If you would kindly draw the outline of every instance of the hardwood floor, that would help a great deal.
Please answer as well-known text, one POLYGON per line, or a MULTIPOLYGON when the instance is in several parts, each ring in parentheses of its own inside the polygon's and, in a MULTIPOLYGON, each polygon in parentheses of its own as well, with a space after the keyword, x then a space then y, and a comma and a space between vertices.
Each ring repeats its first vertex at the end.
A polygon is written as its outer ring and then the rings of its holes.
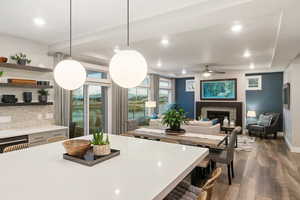
POLYGON ((223 167, 224 171, 214 190, 212 199, 215 200, 300 200, 300 154, 290 153, 283 139, 261 139, 257 138, 254 150, 251 152, 237 152, 234 163, 235 173, 235 178, 234 178, 231 186, 228 185, 227 172, 225 166, 223 167))

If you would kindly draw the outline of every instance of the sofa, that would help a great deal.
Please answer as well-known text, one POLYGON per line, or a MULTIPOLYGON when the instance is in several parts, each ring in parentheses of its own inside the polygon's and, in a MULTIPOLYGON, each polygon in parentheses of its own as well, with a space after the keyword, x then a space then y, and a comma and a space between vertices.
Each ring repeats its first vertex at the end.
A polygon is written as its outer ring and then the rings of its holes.
MULTIPOLYGON (((214 124, 213 121, 190 121, 185 125, 183 125, 180 127, 186 130, 186 132, 194 133, 213 134, 219 134, 220 132, 220 127, 221 129, 220 123, 214 124)), ((167 128, 166 126, 162 124, 162 119, 151 119, 149 124, 149 128, 161 129, 165 129, 167 128)))

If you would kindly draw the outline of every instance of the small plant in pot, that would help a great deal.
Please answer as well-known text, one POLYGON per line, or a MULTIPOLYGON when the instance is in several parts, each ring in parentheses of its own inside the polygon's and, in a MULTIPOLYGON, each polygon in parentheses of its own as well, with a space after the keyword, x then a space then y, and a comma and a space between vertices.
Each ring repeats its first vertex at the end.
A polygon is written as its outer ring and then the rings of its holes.
POLYGON ((47 103, 48 99, 49 93, 47 90, 43 89, 42 89, 38 91, 39 95, 39 97, 38 98, 40 103, 47 103))
POLYGON ((91 141, 92 146, 93 144, 93 149, 94 155, 98 156, 102 156, 110 154, 111 152, 110 146, 109 137, 106 133, 106 137, 102 131, 100 132, 94 132, 93 135, 93 139, 91 141))
POLYGON ((30 64, 31 62, 31 60, 27 58, 26 54, 20 53, 18 54, 17 54, 13 56, 11 56, 11 59, 15 61, 16 61, 17 64, 22 65, 30 64))
POLYGON ((162 121, 163 125, 166 125, 170 128, 166 129, 166 131, 167 134, 181 134, 185 133, 185 129, 181 129, 181 125, 186 124, 187 122, 186 114, 184 110, 181 108, 175 108, 169 110, 165 113, 163 118, 162 121))

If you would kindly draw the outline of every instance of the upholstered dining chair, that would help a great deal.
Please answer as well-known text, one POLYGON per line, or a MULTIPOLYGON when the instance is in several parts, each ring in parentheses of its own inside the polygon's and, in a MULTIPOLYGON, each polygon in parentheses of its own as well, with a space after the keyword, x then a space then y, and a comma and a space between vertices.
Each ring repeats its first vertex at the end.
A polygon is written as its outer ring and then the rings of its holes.
POLYGON ((24 144, 20 144, 8 146, 3 149, 3 153, 5 153, 19 150, 28 148, 29 147, 28 143, 22 143, 24 144))
POLYGON ((203 190, 207 192, 207 200, 211 200, 213 192, 213 189, 222 172, 222 168, 216 168, 212 173, 211 178, 207 180, 203 186, 202 185, 202 190, 203 190))
POLYGON ((238 134, 242 131, 241 127, 236 127, 232 132, 230 135, 229 142, 225 149, 217 152, 212 152, 210 153, 210 157, 213 163, 216 163, 227 164, 228 173, 228 177, 229 185, 231 185, 231 177, 234 178, 234 170, 233 163, 234 159, 235 143, 237 138, 237 134, 238 134))

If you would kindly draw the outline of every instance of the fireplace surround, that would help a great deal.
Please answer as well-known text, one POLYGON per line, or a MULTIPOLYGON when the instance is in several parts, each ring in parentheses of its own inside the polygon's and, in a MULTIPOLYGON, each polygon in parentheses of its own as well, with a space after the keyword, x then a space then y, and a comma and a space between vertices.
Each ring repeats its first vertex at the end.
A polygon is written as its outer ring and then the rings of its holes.
POLYGON ((228 119, 230 120, 234 120, 236 125, 242 127, 243 125, 243 103, 241 102, 226 102, 198 101, 200 102, 196 102, 196 115, 197 117, 202 115, 202 116, 206 118, 209 118, 213 117, 212 112, 214 112, 215 117, 213 118, 217 118, 222 122, 224 118, 224 116, 227 116, 226 111, 228 114, 228 119))

